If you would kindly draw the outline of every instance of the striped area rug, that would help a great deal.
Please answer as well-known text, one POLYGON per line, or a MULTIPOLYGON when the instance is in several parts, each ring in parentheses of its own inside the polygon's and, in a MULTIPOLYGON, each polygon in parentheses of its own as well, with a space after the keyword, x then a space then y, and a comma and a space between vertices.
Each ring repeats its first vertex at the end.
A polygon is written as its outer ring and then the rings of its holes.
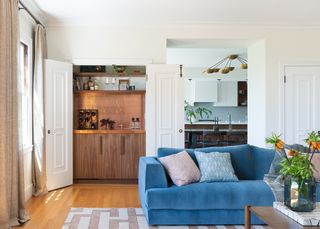
MULTIPOLYGON (((217 226, 149 226, 147 223, 141 208, 72 208, 69 213, 66 219, 62 228, 65 229, 119 229, 180 229, 244 229, 244 225, 224 226, 221 225, 217 226)), ((252 228, 257 229, 263 229, 268 228, 263 226, 252 226, 252 228)))

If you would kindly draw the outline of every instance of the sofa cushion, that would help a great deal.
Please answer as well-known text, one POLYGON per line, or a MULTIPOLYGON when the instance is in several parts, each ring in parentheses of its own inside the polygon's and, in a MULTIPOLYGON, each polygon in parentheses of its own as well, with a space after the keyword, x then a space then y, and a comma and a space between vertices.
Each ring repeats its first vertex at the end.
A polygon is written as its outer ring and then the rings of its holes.
POLYGON ((272 192, 268 185, 262 181, 255 180, 244 180, 237 182, 224 182, 202 183, 196 183, 184 186, 172 186, 168 188, 160 188, 150 189, 146 191, 146 207, 150 209, 173 209, 190 210, 213 209, 243 209, 245 205, 264 206, 272 206, 273 201, 275 200, 272 192))
POLYGON ((235 174, 231 162, 230 154, 228 153, 223 153, 215 152, 207 153, 196 151, 195 152, 195 153, 199 166, 201 173, 201 177, 200 182, 204 182, 229 181, 238 181, 238 179, 235 174))
POLYGON ((157 155, 159 158, 171 155, 178 153, 182 151, 186 151, 191 157, 196 164, 197 164, 197 161, 194 153, 194 149, 188 149, 174 148, 170 148, 160 147, 162 148, 158 148, 157 153, 157 155))
POLYGON ((275 175, 279 174, 279 168, 277 165, 276 160, 277 162, 281 158, 277 152, 276 154, 274 149, 268 149, 255 146, 251 146, 251 152, 253 159, 254 163, 255 179, 259 180, 263 180, 263 179, 266 173, 267 174, 271 172, 271 174, 275 175), (276 162, 272 164, 272 163, 273 161, 276 162))
POLYGON ((200 177, 200 173, 199 169, 186 151, 182 151, 182 152, 176 154, 163 157, 159 158, 159 159, 161 163, 165 168, 168 174, 175 185, 180 186, 199 181, 200 177))
POLYGON ((251 149, 249 145, 240 145, 236 146, 217 147, 213 147, 194 149, 197 151, 209 153, 212 152, 228 152, 230 153, 232 165, 235 171, 236 176, 241 180, 254 180, 255 177, 254 170, 253 158, 251 153, 251 149))

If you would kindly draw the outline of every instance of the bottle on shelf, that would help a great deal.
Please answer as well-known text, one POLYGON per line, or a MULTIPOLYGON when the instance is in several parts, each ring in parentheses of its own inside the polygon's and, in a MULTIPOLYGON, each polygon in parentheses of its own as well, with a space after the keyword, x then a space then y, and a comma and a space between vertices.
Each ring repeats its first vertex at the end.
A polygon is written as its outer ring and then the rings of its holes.
POLYGON ((94 83, 91 78, 92 77, 89 77, 88 84, 90 90, 94 90, 94 83))
POLYGON ((133 118, 131 120, 131 129, 135 129, 136 124, 136 120, 137 119, 133 118))
POLYGON ((136 118, 135 125, 135 129, 140 129, 140 122, 139 118, 136 118))

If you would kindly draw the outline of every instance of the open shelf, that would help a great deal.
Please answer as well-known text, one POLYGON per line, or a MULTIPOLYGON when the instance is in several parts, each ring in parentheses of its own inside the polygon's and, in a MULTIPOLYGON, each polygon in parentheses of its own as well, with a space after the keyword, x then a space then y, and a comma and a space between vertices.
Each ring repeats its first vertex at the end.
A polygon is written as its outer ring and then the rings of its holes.
POLYGON ((77 90, 79 91, 74 91, 74 94, 106 94, 144 94, 147 92, 144 90, 77 90))

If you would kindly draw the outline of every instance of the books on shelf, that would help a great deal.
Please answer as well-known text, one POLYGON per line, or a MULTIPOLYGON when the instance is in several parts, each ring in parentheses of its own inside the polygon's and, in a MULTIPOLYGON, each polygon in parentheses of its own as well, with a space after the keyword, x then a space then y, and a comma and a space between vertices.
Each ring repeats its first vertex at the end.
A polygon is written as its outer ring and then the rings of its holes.
POLYGON ((282 203, 283 202, 274 202, 273 205, 273 207, 285 215, 289 217, 303 226, 319 226, 320 224, 320 204, 318 201, 316 208, 316 209, 311 212, 297 212, 293 211, 282 203))

